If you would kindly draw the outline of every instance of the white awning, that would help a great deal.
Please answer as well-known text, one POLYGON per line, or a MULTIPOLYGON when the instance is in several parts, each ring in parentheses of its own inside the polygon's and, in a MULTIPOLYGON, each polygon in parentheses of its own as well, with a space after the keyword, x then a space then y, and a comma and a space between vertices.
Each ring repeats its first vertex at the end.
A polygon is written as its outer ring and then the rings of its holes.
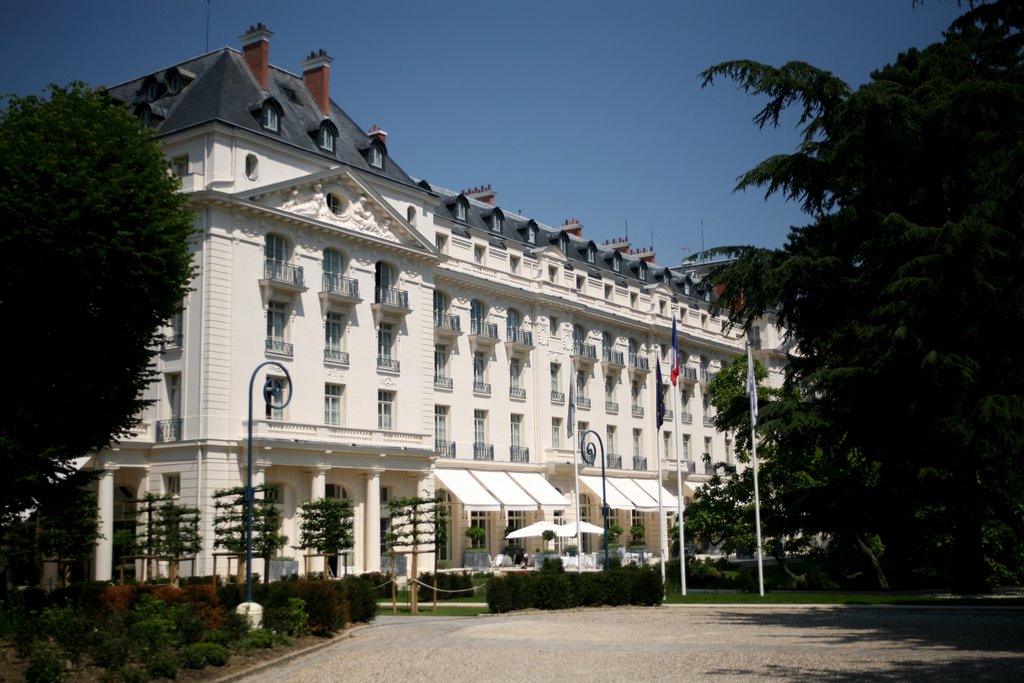
POLYGON ((632 478, 609 478, 608 483, 615 486, 618 490, 630 500, 638 511, 649 512, 658 510, 657 500, 648 495, 632 478))
POLYGON ((484 512, 499 511, 501 507, 499 501, 489 494, 485 488, 465 470, 436 468, 435 477, 454 497, 458 499, 467 510, 484 512))
MULTIPOLYGON (((607 477, 607 504, 609 508, 617 509, 631 510, 635 507, 632 502, 609 482, 613 481, 607 477)), ((602 501, 602 478, 597 476, 589 475, 579 475, 580 482, 596 497, 598 502, 602 501)))
POLYGON ((658 492, 660 488, 662 499, 662 504, 665 509, 672 510, 677 510, 678 506, 677 498, 655 479, 635 479, 634 481, 650 496, 657 502, 658 492))
POLYGON ((684 481, 684 497, 688 497, 692 500, 694 499, 696 492, 705 486, 705 482, 696 482, 684 481))
POLYGON ((508 472, 509 476, 537 501, 543 510, 566 509, 569 505, 569 501, 539 473, 533 472, 508 472))
POLYGON ((538 503, 507 474, 501 471, 479 471, 471 470, 470 474, 482 484, 501 504, 505 510, 538 510, 538 503))

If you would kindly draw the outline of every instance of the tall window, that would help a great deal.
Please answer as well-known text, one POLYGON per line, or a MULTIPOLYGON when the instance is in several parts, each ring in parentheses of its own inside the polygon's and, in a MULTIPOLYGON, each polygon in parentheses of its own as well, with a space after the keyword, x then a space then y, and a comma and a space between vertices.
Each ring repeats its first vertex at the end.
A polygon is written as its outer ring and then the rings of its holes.
POLYGON ((264 104, 261 113, 260 122, 262 127, 267 130, 274 132, 279 131, 279 115, 275 106, 269 102, 264 104))
POLYGON ((471 303, 470 313, 471 327, 471 333, 478 335, 482 333, 482 327, 487 315, 487 310, 485 304, 479 300, 474 299, 471 303))
POLYGON ((615 380, 610 376, 605 376, 605 399, 606 403, 615 403, 615 380))
POLYGON ((343 274, 344 270, 343 265, 342 256, 338 251, 331 249, 325 249, 323 255, 323 264, 322 264, 324 275, 334 279, 343 274))
POLYGON ((521 314, 515 309, 509 308, 506 316, 507 328, 510 338, 513 331, 520 329, 522 320, 521 319, 521 314))
POLYGON ((474 419, 473 423, 474 433, 474 443, 483 444, 487 442, 486 422, 487 420, 487 411, 478 409, 474 411, 474 419))
POLYGON ((377 262, 375 266, 375 287, 379 290, 388 290, 394 287, 396 282, 394 272, 390 266, 383 262, 377 262))
POLYGON ((383 167, 383 151, 376 145, 372 145, 369 149, 369 164, 373 167, 379 169, 383 167))
POLYGON ((578 370, 576 374, 576 394, 577 398, 588 398, 587 389, 586 372, 582 370, 578 370))
POLYGON ((633 449, 633 457, 642 457, 642 429, 633 429, 632 433, 633 449))
POLYGON ((181 377, 180 373, 168 373, 165 377, 167 399, 168 415, 170 419, 178 419, 181 415, 181 377))
POLYGON ((288 252, 286 243, 280 236, 273 234, 268 234, 265 238, 264 256, 268 267, 272 272, 267 274, 277 277, 283 276, 284 267, 287 263, 288 259, 288 252))
POLYGON ((473 368, 474 372, 474 382, 480 384, 485 383, 487 376, 487 354, 484 352, 476 352, 474 355, 474 364, 473 368))
POLYGON ((560 392, 560 364, 556 363, 550 363, 550 389, 552 393, 560 392))
POLYGON ((388 323, 381 323, 378 332, 378 346, 377 353, 380 360, 390 361, 392 358, 392 350, 394 341, 392 324, 388 323))
POLYGON ((343 389, 341 385, 333 384, 325 384, 324 411, 324 424, 338 426, 341 424, 342 405, 342 397, 343 389))
POLYGON ((562 418, 552 418, 551 423, 551 448, 561 448, 562 428, 562 418))
POLYGON ((663 454, 666 459, 670 458, 674 459, 672 451, 672 436, 671 432, 663 432, 663 454))
POLYGON ((449 407, 442 405, 435 405, 434 410, 434 418, 435 440, 438 442, 446 442, 449 440, 448 431, 448 425, 449 407))
POLYGON ((378 390, 378 407, 377 411, 378 417, 378 429, 383 430, 393 430, 394 392, 382 390, 378 390))
POLYGON ((690 435, 684 434, 682 439, 683 456, 685 460, 691 460, 690 443, 690 435))
MULTIPOLYGON (((272 399, 273 403, 269 402, 265 402, 265 417, 269 420, 284 420, 283 409, 277 406, 281 403, 281 399, 272 399)), ((286 380, 282 377, 268 377, 268 381, 277 386, 283 388, 286 380)))
POLYGON ((521 375, 521 361, 517 358, 512 358, 509 362, 509 386, 513 389, 521 389, 520 379, 521 375))
POLYGON ((560 322, 557 316, 549 316, 549 332, 550 336, 554 337, 558 335, 559 332, 560 322))
POLYGON ((522 443, 522 426, 523 416, 520 414, 512 414, 510 417, 510 443, 513 448, 520 447, 522 443))
MULTIPOLYGON (((487 529, 488 513, 479 511, 470 511, 470 526, 487 529)), ((481 548, 486 547, 486 538, 490 535, 486 533, 483 538, 478 540, 474 538, 471 542, 471 547, 476 548, 481 548)))
POLYGON ((447 360, 448 356, 446 346, 442 345, 435 345, 434 356, 434 369, 435 381, 442 380, 447 378, 447 360))
POLYGON ((434 291, 433 296, 433 310, 435 322, 435 326, 442 326, 441 322, 449 307, 449 301, 447 297, 444 293, 438 291, 434 291))
POLYGON ((704 453, 712 457, 713 460, 712 437, 704 437, 704 453))
POLYGON ((342 359, 342 349, 343 323, 341 315, 336 313, 328 313, 325 322, 325 359, 338 361, 342 359))
POLYGON ((286 318, 286 305, 282 302, 272 301, 268 304, 267 315, 266 335, 269 342, 271 342, 270 349, 277 351, 283 350, 281 347, 285 340, 286 318))
POLYGON ((606 428, 606 446, 608 454, 614 454, 618 453, 616 440, 617 432, 615 425, 608 425, 606 428))

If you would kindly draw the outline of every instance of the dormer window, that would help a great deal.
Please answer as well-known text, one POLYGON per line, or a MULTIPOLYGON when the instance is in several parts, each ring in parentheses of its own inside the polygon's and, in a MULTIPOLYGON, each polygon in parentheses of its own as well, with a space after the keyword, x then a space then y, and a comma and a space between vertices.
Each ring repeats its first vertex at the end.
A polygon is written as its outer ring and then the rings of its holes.
POLYGON ((640 261, 638 265, 637 273, 638 271, 638 277, 642 280, 646 280, 647 276, 647 266, 644 261, 640 261))
POLYGON ((537 226, 532 224, 527 226, 526 233, 526 240, 528 244, 535 245, 537 236, 537 226))
POLYGON ((617 273, 621 272, 621 256, 616 252, 613 257, 612 262, 612 266, 613 272, 617 273))
POLYGON ((689 296, 691 292, 690 280, 687 278, 684 282, 683 289, 685 295, 689 296))
POLYGON ((317 144, 320 149, 327 152, 334 152, 335 146, 335 133, 331 126, 325 122, 319 128, 317 136, 317 144))
POLYGON ((176 73, 171 75, 168 85, 169 92, 172 94, 176 94, 181 91, 182 85, 181 78, 179 74, 176 73))
POLYGON ((564 253, 568 254, 569 243, 569 239, 564 233, 560 235, 558 242, 560 250, 564 253))
POLYGON ((490 228, 492 232, 499 233, 502 231, 503 219, 502 214, 497 209, 491 213, 489 220, 490 228))
POLYGON ((382 169, 384 164, 384 157, 383 152, 379 145, 374 144, 370 146, 368 153, 368 162, 370 166, 378 169, 382 169))
POLYGON ((155 79, 148 84, 146 91, 146 99, 151 102, 156 100, 159 96, 160 92, 160 87, 159 83, 155 79))
POLYGON ((457 220, 465 222, 467 219, 467 204, 463 198, 459 198, 456 202, 453 208, 454 210, 454 216, 457 220))
POLYGON ((260 124, 263 129, 273 132, 279 132, 279 124, 280 116, 276 106, 272 102, 267 102, 263 104, 260 114, 260 124))
POLYGON ((593 244, 589 244, 586 251, 586 259, 587 263, 594 264, 596 257, 596 248, 593 244))

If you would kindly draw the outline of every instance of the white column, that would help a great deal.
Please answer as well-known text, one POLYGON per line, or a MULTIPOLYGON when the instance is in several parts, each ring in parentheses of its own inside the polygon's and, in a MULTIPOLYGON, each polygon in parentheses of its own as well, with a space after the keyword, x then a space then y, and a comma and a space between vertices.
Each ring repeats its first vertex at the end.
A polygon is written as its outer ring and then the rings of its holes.
POLYGON ((116 467, 110 467, 104 469, 98 480, 97 502, 98 508, 98 526, 99 536, 95 543, 94 579, 98 581, 109 581, 112 577, 112 552, 114 501, 114 476, 116 467))
MULTIPOLYGON (((330 467, 320 466, 313 473, 312 478, 310 496, 310 500, 321 500, 325 497, 326 487, 326 474, 330 467)), ((328 560, 325 556, 320 563, 320 569, 326 577, 328 570, 328 560)), ((307 570, 306 562, 301 563, 303 573, 307 570)), ((311 552, 311 549, 307 548, 301 550, 306 553, 311 552)), ((308 558, 311 560, 310 564, 316 562, 315 558, 308 558)), ((304 557, 299 560, 306 560, 304 557)))
POLYGON ((364 520, 364 567, 363 571, 368 572, 380 571, 380 544, 381 540, 380 533, 380 475, 384 469, 374 468, 367 476, 366 498, 364 520))

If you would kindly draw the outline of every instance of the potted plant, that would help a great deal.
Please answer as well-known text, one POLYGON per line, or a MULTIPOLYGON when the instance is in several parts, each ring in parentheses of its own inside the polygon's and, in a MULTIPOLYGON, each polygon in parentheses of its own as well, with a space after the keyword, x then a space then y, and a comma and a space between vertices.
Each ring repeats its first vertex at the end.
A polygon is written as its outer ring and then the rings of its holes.
MULTIPOLYGON (((620 538, 624 530, 618 523, 611 523, 607 529, 607 535, 609 562, 612 566, 617 566, 616 563, 621 561, 619 538, 620 538)), ((603 561, 603 553, 599 553, 600 557, 599 561, 603 561)))
POLYGON ((644 542, 645 534, 645 528, 641 525, 635 525, 630 528, 630 544, 628 548, 629 552, 638 554, 642 564, 646 559, 647 549, 644 542))
POLYGON ((486 531, 484 527, 478 526, 471 526, 466 529, 465 535, 470 539, 470 546, 464 551, 464 567, 471 569, 475 569, 486 570, 490 568, 490 560, 486 546, 486 531))

